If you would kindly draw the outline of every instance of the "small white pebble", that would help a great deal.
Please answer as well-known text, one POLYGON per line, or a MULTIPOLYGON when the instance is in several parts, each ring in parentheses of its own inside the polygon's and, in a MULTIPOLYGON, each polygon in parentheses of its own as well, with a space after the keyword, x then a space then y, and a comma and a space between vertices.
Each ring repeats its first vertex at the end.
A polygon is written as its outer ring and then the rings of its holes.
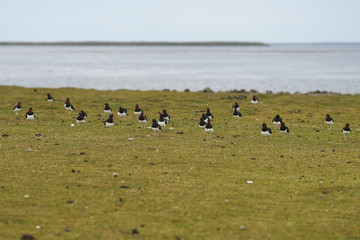
POLYGON ((29 195, 24 195, 24 198, 29 198, 29 195))
POLYGON ((172 130, 175 128, 171 127, 168 129, 172 130))
POLYGON ((133 140, 135 139, 133 138, 128 138, 128 140, 132 141, 133 140))
POLYGON ((88 206, 85 206, 86 209, 88 209, 88 206))
POLYGON ((93 217, 95 216, 90 216, 91 219, 95 218, 93 217))
POLYGON ((254 182, 252 181, 247 181, 248 184, 252 184, 254 182))
POLYGON ((36 225, 36 229, 39 229, 42 228, 38 225, 36 225))
POLYGON ((230 201, 228 200, 227 198, 225 201, 226 203, 230 201))
POLYGON ((73 124, 70 125, 71 127, 75 127, 75 125, 73 124))
POLYGON ((244 226, 240 226, 240 230, 245 230, 247 228, 244 226))

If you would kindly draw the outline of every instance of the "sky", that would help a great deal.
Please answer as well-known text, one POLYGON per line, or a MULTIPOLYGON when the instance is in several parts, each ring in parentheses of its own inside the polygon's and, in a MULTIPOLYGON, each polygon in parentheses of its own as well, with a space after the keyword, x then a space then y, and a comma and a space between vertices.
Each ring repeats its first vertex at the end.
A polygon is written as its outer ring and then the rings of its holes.
POLYGON ((255 41, 269 43, 326 42, 360 42, 360 0, 210 0, 82 0, 0 0, 0 41, 24 41, 41 42, 64 41, 255 41))

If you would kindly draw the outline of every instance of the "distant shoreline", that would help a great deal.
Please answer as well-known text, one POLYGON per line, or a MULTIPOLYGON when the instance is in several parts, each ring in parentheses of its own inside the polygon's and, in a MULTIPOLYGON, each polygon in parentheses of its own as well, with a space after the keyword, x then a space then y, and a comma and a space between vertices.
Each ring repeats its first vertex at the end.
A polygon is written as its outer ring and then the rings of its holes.
POLYGON ((3 45, 10 45, 43 46, 268 46, 270 45, 260 42, 221 42, 223 41, 218 42, 214 41, 202 42, 140 42, 142 41, 136 42, 113 42, 91 41, 85 41, 83 42, 0 42, 0 46, 3 45))

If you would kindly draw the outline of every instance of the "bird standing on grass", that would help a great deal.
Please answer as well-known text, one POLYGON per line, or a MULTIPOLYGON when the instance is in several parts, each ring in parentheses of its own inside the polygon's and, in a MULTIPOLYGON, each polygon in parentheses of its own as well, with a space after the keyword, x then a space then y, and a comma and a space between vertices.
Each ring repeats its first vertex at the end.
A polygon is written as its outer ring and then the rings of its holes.
POLYGON ((269 129, 265 123, 264 123, 259 127, 262 127, 261 134, 262 136, 266 137, 266 141, 270 135, 271 137, 272 132, 270 128, 269 129))
POLYGON ((167 124, 167 121, 164 117, 162 113, 160 113, 158 123, 161 127, 165 128, 167 124))
POLYGON ((252 104, 258 104, 259 102, 258 98, 254 95, 251 101, 252 104))
POLYGON ((206 113, 206 115, 209 119, 211 122, 213 119, 213 114, 211 113, 209 108, 207 108, 206 113))
POLYGON ((285 127, 285 123, 283 122, 281 122, 281 125, 279 131, 280 129, 280 133, 282 133, 286 135, 286 137, 287 137, 289 133, 289 129, 286 125, 285 127))
POLYGON ((111 113, 112 111, 108 103, 105 103, 104 108, 104 113, 111 113))
POLYGON ((239 111, 240 109, 240 108, 237 102, 235 102, 233 106, 233 112, 235 110, 239 111))
POLYGON ((54 103, 54 99, 48 92, 47 97, 47 99, 46 99, 49 104, 49 106, 52 105, 53 101, 54 103))
POLYGON ((206 125, 205 118, 202 117, 198 120, 199 122, 198 126, 201 128, 205 128, 206 125))
POLYGON ((134 115, 139 115, 143 112, 140 108, 138 104, 136 104, 134 112, 134 115))
POLYGON ((273 120, 273 124, 275 127, 280 126, 282 122, 282 118, 278 115, 277 114, 273 120))
POLYGON ((348 139, 347 138, 346 135, 350 134, 351 130, 350 127, 351 127, 349 123, 346 123, 345 127, 342 129, 342 133, 344 136, 344 140, 348 139))
POLYGON ((30 107, 28 112, 26 112, 26 119, 29 120, 34 120, 35 119, 35 115, 31 107, 30 107))
POLYGON ((157 123, 156 119, 152 119, 152 130, 154 131, 154 135, 158 135, 158 134, 161 130, 161 126, 157 123))
POLYGON ((113 127, 114 123, 113 118, 118 119, 112 114, 110 114, 108 119, 106 120, 104 124, 105 128, 109 128, 110 130, 111 133, 111 128, 113 127))
POLYGON ((85 119, 86 117, 81 113, 84 111, 82 111, 78 114, 77 121, 78 125, 81 123, 85 123, 85 119))
POLYGON ((164 109, 162 112, 163 117, 166 121, 167 120, 168 123, 170 120, 170 115, 166 112, 168 111, 164 109))
POLYGON ((23 109, 22 108, 21 102, 16 103, 18 104, 13 108, 13 110, 16 114, 17 116, 18 112, 19 112, 23 109))
POLYGON ((147 122, 147 117, 143 114, 145 113, 141 112, 139 117, 138 118, 139 123, 146 124, 147 122))
POLYGON ((334 123, 333 117, 332 119, 330 116, 330 114, 326 114, 325 120, 325 124, 329 126, 329 131, 331 128, 331 127, 334 123))
POLYGON ((70 100, 71 99, 67 98, 65 103, 64 104, 65 109, 68 111, 69 114, 69 116, 71 112, 75 110, 75 109, 71 103, 70 104, 70 100))
POLYGON ((239 111, 235 109, 233 112, 233 117, 238 119, 236 120, 239 121, 242 117, 242 115, 239 111))
POLYGON ((123 117, 127 116, 127 110, 125 108, 119 107, 118 112, 118 116, 123 117))
POLYGON ((211 135, 214 131, 213 127, 210 120, 206 123, 205 127, 204 132, 205 130, 205 134, 206 132, 208 136, 206 137, 209 137, 209 134, 211 138, 211 135))

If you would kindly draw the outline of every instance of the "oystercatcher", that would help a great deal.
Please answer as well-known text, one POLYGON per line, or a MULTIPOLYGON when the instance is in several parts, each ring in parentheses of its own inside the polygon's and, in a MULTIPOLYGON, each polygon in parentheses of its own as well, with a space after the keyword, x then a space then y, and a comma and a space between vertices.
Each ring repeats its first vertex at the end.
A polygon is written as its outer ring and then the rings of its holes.
POLYGON ((85 113, 82 109, 79 114, 81 114, 85 120, 87 117, 86 111, 85 113))
POLYGON ((342 130, 342 134, 344 135, 344 140, 348 139, 347 138, 346 136, 348 133, 349 135, 351 131, 350 127, 351 128, 350 124, 348 123, 347 122, 345 126, 342 130))
POLYGON ((271 137, 272 132, 270 128, 269 129, 265 123, 264 123, 259 127, 262 127, 261 134, 261 135, 266 137, 266 141, 270 135, 271 137))
POLYGON ((199 122, 198 126, 201 128, 205 128, 206 124, 205 119, 202 117, 198 120, 199 122))
POLYGON ((127 116, 127 110, 125 108, 119 107, 118 112, 118 116, 122 117, 127 116))
POLYGON ((138 104, 137 103, 134 111, 134 115, 139 115, 143 112, 140 108, 138 104))
POLYGON ((71 99, 67 98, 65 103, 64 104, 65 109, 69 112, 69 116, 71 112, 75 110, 75 109, 71 103, 70 104, 70 100, 71 99))
POLYGON ((332 119, 330 116, 330 114, 326 114, 325 121, 325 125, 326 123, 329 127, 329 131, 331 128, 331 127, 334 123, 333 117, 332 119))
MULTIPOLYGON (((81 123, 85 123, 85 117, 86 119, 85 115, 82 114, 83 111, 82 111, 78 114, 77 121, 78 125, 81 123)), ((84 113, 86 114, 85 111, 84 113)))
POLYGON ((240 108, 237 102, 235 102, 232 108, 234 113, 234 109, 235 110, 239 111, 240 109, 240 108))
POLYGON ((160 113, 158 123, 161 127, 165 128, 167 124, 167 120, 164 118, 163 114, 160 113))
POLYGON ((285 123, 283 122, 281 122, 281 125, 279 129, 281 134, 282 133, 286 135, 286 137, 287 137, 289 133, 289 129, 286 125, 285 127, 285 123))
POLYGON ((204 121, 206 123, 208 123, 209 119, 207 115, 204 113, 203 113, 201 117, 204 121))
POLYGON ((152 119, 152 130, 154 131, 154 135, 155 135, 159 134, 157 133, 161 131, 161 126, 157 123, 156 119, 152 119))
POLYGON ((237 118, 237 121, 241 119, 242 118, 242 114, 237 110, 235 109, 233 112, 233 117, 237 118))
POLYGON ((18 104, 13 108, 13 110, 16 114, 17 116, 17 113, 21 111, 22 109, 22 107, 21 102, 16 103, 18 104))
POLYGON ((213 119, 213 114, 211 113, 209 108, 207 108, 206 112, 206 116, 210 119, 211 122, 213 119))
POLYGON ((104 113, 111 113, 112 111, 108 103, 105 103, 104 108, 104 113))
POLYGON ((49 104, 49 106, 52 105, 53 101, 54 103, 54 99, 48 92, 47 97, 47 99, 46 99, 49 104))
POLYGON ((167 110, 164 109, 162 112, 164 119, 167 120, 168 123, 170 120, 170 115, 168 115, 167 110))
POLYGON ((35 115, 31 107, 30 107, 28 112, 26 112, 26 119, 29 120, 34 120, 35 119, 35 115))
POLYGON ((113 127, 114 123, 113 118, 118 119, 112 114, 110 114, 108 119, 106 120, 104 124, 105 128, 110 128, 110 133, 111 131, 111 127, 113 127))
POLYGON ((259 102, 258 98, 254 95, 251 101, 252 104, 258 104, 259 102))
POLYGON ((274 119, 273 120, 273 125, 276 127, 281 125, 282 119, 279 115, 276 115, 274 119))
POLYGON ((207 136, 208 138, 210 133, 210 137, 211 135, 214 131, 212 124, 211 126, 211 121, 208 121, 205 126, 205 129, 204 130, 206 134, 207 132, 208 136, 207 136))
POLYGON ((138 118, 139 123, 146 124, 147 122, 147 117, 143 114, 145 113, 141 112, 139 117, 138 118))

